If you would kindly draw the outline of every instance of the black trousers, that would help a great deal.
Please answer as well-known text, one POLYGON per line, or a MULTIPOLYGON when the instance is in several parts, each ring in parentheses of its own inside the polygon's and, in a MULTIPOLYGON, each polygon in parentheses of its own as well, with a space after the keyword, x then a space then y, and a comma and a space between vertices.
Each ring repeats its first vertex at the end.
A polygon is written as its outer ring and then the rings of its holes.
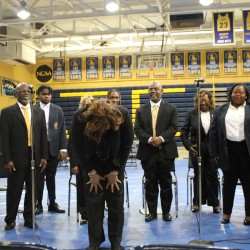
MULTIPOLYGON (((7 188, 6 201, 7 209, 6 207, 7 213, 5 218, 5 222, 9 224, 10 223, 15 222, 18 211, 18 209, 21 198, 24 185, 25 182, 25 184, 26 190, 25 188, 24 209, 23 216, 25 221, 29 223, 32 223, 32 189, 31 172, 31 168, 30 164, 28 166, 24 166, 24 168, 18 168, 10 174, 8 175, 7 184, 7 188)), ((30 162, 30 158, 29 161, 30 162)))
MULTIPOLYGON (((123 182, 119 184, 119 191, 115 190, 112 194, 110 188, 106 189, 107 181, 102 181, 101 183, 103 190, 98 189, 97 195, 94 191, 91 192, 89 191, 90 185, 85 185, 86 191, 86 202, 88 217, 88 227, 89 243, 98 246, 105 241, 105 237, 104 232, 103 225, 105 202, 106 201, 108 208, 108 234, 111 244, 115 244, 119 245, 122 239, 122 235, 124 222, 124 206, 123 208, 124 200, 124 182, 123 184, 124 176, 124 169, 119 171, 118 179, 123 182)), ((85 183, 89 182, 89 177, 85 178, 85 183)))
POLYGON ((40 175, 37 188, 37 201, 40 203, 42 203, 44 187, 44 183, 46 179, 46 184, 48 192, 49 200, 51 204, 55 203, 56 195, 56 190, 55 179, 57 168, 57 167, 59 160, 57 156, 53 156, 49 154, 49 158, 47 162, 47 165, 46 169, 41 173, 40 171, 40 175))
MULTIPOLYGON (((217 172, 217 167, 216 163, 214 159, 208 156, 208 154, 204 154, 203 156, 202 154, 201 173, 202 195, 202 204, 206 204, 209 206, 217 207, 219 204, 218 194, 219 184, 217 172)), ((199 205, 199 170, 197 161, 197 157, 191 159, 194 167, 194 193, 193 204, 195 205, 199 205)))
POLYGON ((162 212, 165 213, 169 213, 171 206, 173 196, 172 191, 172 177, 170 172, 173 167, 174 163, 174 159, 164 159, 161 154, 164 153, 160 150, 156 149, 154 154, 151 154, 149 158, 145 161, 142 161, 141 164, 143 169, 146 182, 145 181, 146 200, 148 205, 149 213, 157 213, 157 205, 159 190, 160 185, 160 193, 162 212))
POLYGON ((229 160, 230 162, 230 167, 229 171, 223 171, 224 176, 223 193, 223 214, 231 214, 232 212, 236 187, 238 179, 240 179, 242 186, 243 191, 245 200, 245 215, 250 217, 250 167, 249 165, 250 161, 250 157, 248 151, 247 146, 245 141, 241 142, 234 142, 228 140, 227 143, 229 160))

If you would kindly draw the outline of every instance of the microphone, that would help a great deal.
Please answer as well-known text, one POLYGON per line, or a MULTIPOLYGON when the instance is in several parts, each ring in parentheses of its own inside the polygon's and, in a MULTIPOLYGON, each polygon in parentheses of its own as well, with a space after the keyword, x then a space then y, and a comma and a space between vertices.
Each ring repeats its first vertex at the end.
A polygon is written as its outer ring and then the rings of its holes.
POLYGON ((196 82, 200 82, 201 83, 205 82, 205 78, 200 78, 193 80, 196 82))

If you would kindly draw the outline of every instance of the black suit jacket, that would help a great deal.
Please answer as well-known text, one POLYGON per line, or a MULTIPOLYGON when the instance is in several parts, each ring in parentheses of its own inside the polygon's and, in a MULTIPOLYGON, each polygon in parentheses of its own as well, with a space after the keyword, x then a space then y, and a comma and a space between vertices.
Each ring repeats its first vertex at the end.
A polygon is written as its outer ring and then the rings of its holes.
MULTIPOLYGON (((49 117, 48 140, 50 144, 49 143, 50 146, 49 151, 52 156, 58 156, 60 149, 67 149, 67 143, 66 134, 65 121, 63 112, 62 108, 57 105, 50 103, 49 117)), ((38 105, 40 108, 40 103, 38 105)))
POLYGON ((78 117, 79 112, 84 112, 84 109, 80 109, 79 111, 74 114, 73 119, 71 131, 73 148, 79 161, 80 165, 84 169, 85 173, 89 172, 94 169, 101 175, 106 174, 114 170, 120 171, 120 170, 124 171, 124 169, 128 156, 130 152, 133 140, 133 131, 132 122, 129 113, 127 109, 119 105, 119 109, 123 115, 124 121, 121 125, 119 131, 108 130, 107 137, 112 156, 109 161, 105 163, 101 162, 96 152, 97 152, 98 145, 93 141, 89 139, 84 133, 86 123, 79 122, 78 117))
MULTIPOLYGON (((225 171, 229 170, 230 166, 229 158, 228 157, 227 142, 226 133, 225 118, 227 111, 229 107, 229 103, 227 103, 215 109, 213 119, 210 130, 211 150, 211 155, 214 157, 219 157, 219 167, 224 171, 225 171)), ((250 104, 246 102, 245 111, 245 120, 244 124, 245 138, 247 144, 249 155, 250 153, 250 104)))
MULTIPOLYGON (((162 149, 164 153, 164 157, 167 159, 173 159, 178 157, 177 147, 175 139, 175 135, 177 131, 177 126, 178 120, 176 108, 172 104, 166 103, 162 100, 159 108, 158 115, 156 123, 156 135, 163 137, 165 141, 162 145, 162 149)), ((148 142, 149 138, 152 137, 153 132, 152 127, 152 120, 151 107, 150 102, 146 103, 136 110, 136 118, 134 126, 134 130, 136 135, 139 140, 139 145, 137 153, 137 158, 141 160, 147 160, 151 153, 155 152, 155 148, 151 146, 148 142)))
MULTIPOLYGON (((11 161, 13 161, 15 168, 23 168, 29 165, 29 158, 28 140, 26 124, 22 113, 17 103, 15 105, 4 108, 1 112, 0 124, 1 128, 0 130, 1 136, 2 151, 4 163, 11 161)), ((47 135, 44 110, 34 106, 33 111, 33 140, 34 154, 36 166, 40 163, 40 158, 48 159, 48 150, 47 135)))
MULTIPOLYGON (((189 151, 190 147, 196 144, 198 149, 198 121, 197 116, 198 118, 197 110, 195 109, 191 109, 193 110, 188 111, 186 118, 180 131, 180 138, 185 148, 189 151), (190 139, 189 137, 190 134, 190 139)), ((208 153, 209 153, 210 148, 209 143, 210 145, 209 137, 210 131, 210 127, 208 133, 206 134, 201 121, 201 154, 208 153)), ((214 109, 212 107, 210 110, 210 126, 212 121, 214 109)))

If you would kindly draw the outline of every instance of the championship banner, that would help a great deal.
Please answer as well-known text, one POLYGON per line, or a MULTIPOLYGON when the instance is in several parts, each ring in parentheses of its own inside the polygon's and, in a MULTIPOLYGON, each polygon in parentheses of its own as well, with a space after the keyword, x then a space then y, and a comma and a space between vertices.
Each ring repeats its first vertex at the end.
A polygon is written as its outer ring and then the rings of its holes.
POLYGON ((70 80, 82 80, 82 59, 80 58, 70 58, 69 60, 70 76, 70 80))
POLYGON ((131 69, 132 61, 132 57, 131 55, 128 55, 124 56, 119 56, 119 77, 122 78, 131 78, 132 76, 131 69))
POLYGON ((172 76, 180 76, 184 75, 184 53, 171 53, 171 72, 172 76))
POLYGON ((86 78, 87 80, 92 79, 97 79, 99 78, 98 71, 98 57, 86 57, 86 78))
POLYGON ((243 45, 249 45, 250 43, 250 11, 248 10, 249 11, 245 10, 247 11, 243 11, 243 45))
POLYGON ((221 74, 220 73, 219 56, 219 52, 206 52, 206 74, 211 75, 221 74))
POLYGON ((189 52, 188 55, 188 75, 200 75, 201 73, 201 53, 199 52, 189 52))
POLYGON ((242 50, 243 67, 243 73, 250 73, 250 50, 242 50))
POLYGON ((53 59, 53 79, 56 80, 64 80, 66 79, 65 74, 65 63, 64 59, 53 59))
POLYGON ((2 82, 2 95, 12 97, 14 97, 15 93, 16 84, 12 81, 7 79, 3 79, 1 80, 2 82))
POLYGON ((236 74, 237 72, 237 50, 228 50, 224 51, 224 74, 236 74))
POLYGON ((115 78, 115 56, 103 56, 102 59, 102 77, 105 78, 115 78))
POLYGON ((237 42, 235 41, 234 24, 234 19, 233 12, 225 12, 223 13, 213 13, 213 44, 216 45, 222 45, 224 44, 229 45, 233 45, 237 42))

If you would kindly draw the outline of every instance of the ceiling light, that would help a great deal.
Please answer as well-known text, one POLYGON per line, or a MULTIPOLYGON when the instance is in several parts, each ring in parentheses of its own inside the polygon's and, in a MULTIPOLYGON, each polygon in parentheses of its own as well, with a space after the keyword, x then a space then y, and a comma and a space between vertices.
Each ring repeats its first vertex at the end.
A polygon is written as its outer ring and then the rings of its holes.
POLYGON ((119 4, 117 0, 106 0, 106 10, 109 12, 113 12, 118 11, 119 7, 119 4))
POLYGON ((199 3, 204 6, 208 6, 214 2, 213 0, 199 0, 199 3))
POLYGON ((20 8, 17 13, 17 16, 22 19, 26 19, 30 16, 30 12, 27 10, 25 6, 26 6, 26 2, 24 0, 20 0, 20 8))

